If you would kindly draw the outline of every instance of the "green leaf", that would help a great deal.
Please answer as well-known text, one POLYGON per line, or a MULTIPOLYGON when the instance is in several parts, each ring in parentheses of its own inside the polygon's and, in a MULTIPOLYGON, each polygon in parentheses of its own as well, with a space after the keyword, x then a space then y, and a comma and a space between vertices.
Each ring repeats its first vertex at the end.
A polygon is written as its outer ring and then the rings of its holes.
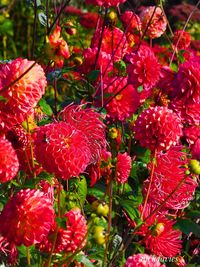
POLYGON ((94 197, 98 199, 102 199, 103 198, 105 193, 104 192, 101 188, 91 187, 93 188, 88 188, 88 195, 94 196, 94 197))
POLYGON ((86 257, 87 256, 83 254, 79 254, 75 256, 75 258, 79 263, 83 263, 85 267, 94 267, 94 266, 90 260, 86 257))
POLYGON ((199 219, 200 217, 200 211, 198 210, 194 210, 189 212, 188 211, 187 216, 193 219, 199 219))
POLYGON ((127 213, 131 219, 132 220, 136 220, 134 219, 139 217, 139 212, 137 208, 134 208, 134 202, 131 200, 121 200, 120 204, 122 207, 127 213))
POLYGON ((53 112, 49 104, 47 104, 46 100, 42 98, 41 98, 39 102, 38 103, 41 109, 46 115, 50 116, 54 113, 53 112))
POLYGON ((11 20, 7 19, 1 24, 0 25, 0 33, 1 37, 3 35, 8 35, 13 36, 13 24, 11 20))
POLYGON ((89 80, 90 81, 96 81, 99 75, 100 71, 101 70, 92 70, 87 76, 87 77, 89 80))
POLYGON ((192 221, 188 219, 179 219, 175 225, 176 229, 177 228, 181 231, 187 235, 191 233, 192 232, 195 236, 200 237, 200 225, 199 225, 192 221))
POLYGON ((0 95, 0 101, 4 103, 5 103, 7 99, 4 97, 0 95))
POLYGON ((85 177, 83 176, 81 176, 79 181, 78 184, 77 193, 78 195, 82 205, 83 205, 86 199, 87 193, 87 182, 85 177))

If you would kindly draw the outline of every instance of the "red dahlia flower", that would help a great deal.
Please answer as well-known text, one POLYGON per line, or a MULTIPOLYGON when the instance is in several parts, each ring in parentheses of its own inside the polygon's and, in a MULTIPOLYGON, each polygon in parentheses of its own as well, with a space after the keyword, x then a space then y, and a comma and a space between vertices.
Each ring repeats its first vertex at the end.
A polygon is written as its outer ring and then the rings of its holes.
POLYGON ((8 266, 16 266, 18 257, 18 252, 16 247, 15 244, 8 242, 8 241, 5 237, 1 236, 0 237, 0 256, 1 260, 4 259, 6 259, 6 262, 8 266))
MULTIPOLYGON (((66 228, 58 228, 57 236, 55 246, 53 253, 59 253, 63 251, 66 252, 74 253, 77 248, 81 249, 85 246, 87 239, 87 223, 84 217, 78 208, 74 208, 66 213, 65 215, 66 219, 66 228)), ((52 243, 53 237, 55 234, 56 227, 56 223, 54 223, 54 224, 47 238, 46 236, 38 246, 39 250, 49 253, 51 251, 52 247, 52 243)))
POLYGON ((127 56, 127 58, 130 63, 127 68, 128 76, 128 83, 133 84, 136 88, 142 85, 144 90, 149 90, 154 86, 155 86, 158 81, 160 77, 160 66, 156 57, 153 52, 149 47, 142 45, 139 50, 140 51, 129 53, 131 54, 127 56))
POLYGON ((146 36, 150 37, 152 39, 160 37, 165 31, 167 26, 167 21, 160 7, 150 6, 145 8, 144 8, 142 12, 140 13, 140 17, 142 24, 142 29, 146 36))
POLYGON ((124 267, 164 267, 165 265, 160 263, 159 258, 156 257, 151 255, 145 254, 136 254, 132 256, 130 256, 128 257, 125 264, 124 263, 124 267))
POLYGON ((20 190, 16 195, 11 198, 5 206, 0 216, 0 232, 2 236, 6 237, 8 241, 13 243, 19 246, 23 244, 26 246, 30 246, 34 244, 40 243, 43 238, 48 235, 53 223, 54 219, 54 210, 50 201, 49 198, 45 198, 44 194, 38 190, 24 189, 26 190, 20 190))
POLYGON ((186 32, 182 30, 178 30, 174 33, 173 40, 173 44, 175 48, 179 50, 183 50, 187 49, 190 45, 191 41, 191 37, 190 33, 186 32))
POLYGON ((45 74, 41 66, 37 64, 33 61, 29 61, 26 59, 18 58, 10 62, 2 65, 0 69, 0 91, 1 95, 6 98, 6 103, 3 105, 7 106, 16 113, 23 114, 29 112, 32 108, 36 106, 37 103, 44 93, 47 83, 46 79, 45 74), (30 68, 30 69, 24 76, 23 74, 30 68), (1 93, 1 89, 3 92, 1 93))
MULTIPOLYGON (((158 213, 154 213, 152 216, 151 214, 152 212, 156 207, 150 204, 147 204, 146 209, 145 209, 143 218, 144 220, 150 215, 151 215, 139 229, 138 234, 144 236, 143 242, 145 243, 147 249, 152 253, 156 255, 156 256, 167 257, 173 257, 180 253, 181 247, 181 239, 180 241, 181 232, 178 230, 174 230, 173 227, 174 223, 175 225, 175 221, 167 218, 167 214, 166 212, 158 213)), ((141 211, 142 207, 140 207, 141 211)))
POLYGON ((139 116, 134 125, 135 137, 139 141, 141 145, 153 151, 155 150, 159 151, 164 150, 168 150, 171 146, 176 145, 179 141, 180 137, 182 134, 182 125, 179 119, 174 112, 166 107, 151 107, 143 111, 139 116))
POLYGON ((36 159, 49 173, 54 173, 58 177, 60 177, 64 179, 68 179, 73 176, 77 176, 84 171, 88 164, 91 163, 91 151, 89 147, 89 142, 85 135, 79 130, 69 123, 63 122, 59 122, 57 123, 53 123, 43 126, 37 128, 33 136, 34 140, 35 148, 34 147, 36 159))
POLYGON ((174 102, 175 100, 174 106, 176 105, 176 101, 179 100, 183 100, 184 105, 187 109, 187 105, 194 104, 199 104, 200 102, 200 72, 198 71, 200 68, 200 59, 197 57, 195 57, 185 62, 179 66, 179 69, 174 81, 173 86, 174 84, 174 102))
POLYGON ((118 6, 120 4, 125 2, 127 0, 86 0, 86 4, 91 4, 100 6, 109 7, 114 6, 118 6))
POLYGON ((104 85, 104 104, 108 102, 109 103, 105 106, 107 113, 108 117, 115 120, 125 121, 128 118, 133 115, 140 105, 141 98, 143 95, 143 93, 140 94, 131 84, 127 84, 127 79, 128 78, 124 77, 115 78, 117 77, 110 79, 108 79, 104 85), (108 95, 109 97, 106 96, 108 95))
POLYGON ((77 248, 81 249, 82 248, 85 246, 87 239, 87 222, 85 218, 81 213, 80 209, 78 208, 74 208, 66 213, 65 216, 67 218, 66 225, 66 230, 70 238, 69 238, 67 246, 65 249, 65 251, 74 253, 77 248))
POLYGON ((116 170, 116 179, 119 184, 122 184, 127 182, 131 169, 131 157, 126 153, 119 153, 117 157, 116 170))
POLYGON ((124 28, 126 32, 134 32, 135 30, 140 31, 141 31, 141 22, 139 17, 132 11, 125 11, 120 17, 121 20, 124 28))
POLYGON ((94 110, 90 108, 82 109, 82 107, 77 105, 72 105, 64 108, 64 110, 60 113, 62 120, 68 123, 82 133, 83 139, 85 138, 88 142, 89 148, 91 152, 92 160, 90 163, 94 163, 98 161, 100 157, 102 149, 106 148, 105 127, 104 123, 101 120, 101 115, 94 110))
POLYGON ((19 167, 19 163, 16 152, 15 151, 10 142, 6 139, 2 137, 0 137, 0 183, 8 182, 9 181, 15 177, 18 171, 19 167))
POLYGON ((91 72, 94 68, 101 71, 101 74, 103 74, 103 78, 108 76, 109 75, 107 74, 113 70, 113 66, 111 58, 111 55, 101 51, 100 52, 97 59, 97 54, 98 48, 88 48, 83 51, 84 60, 82 65, 81 65, 79 69, 81 73, 87 74, 91 72))
POLYGON ((97 48, 101 37, 102 35, 101 50, 99 51, 112 55, 114 58, 114 60, 120 60, 124 56, 127 51, 128 47, 128 43, 127 42, 126 37, 123 31, 116 27, 113 27, 111 30, 109 27, 105 27, 105 28, 102 33, 102 28, 96 30, 92 39, 91 46, 93 48, 97 48))
POLYGON ((80 17, 80 24, 84 27, 90 29, 92 29, 96 27, 98 19, 99 19, 99 15, 97 13, 91 12, 85 12, 87 13, 82 13, 80 17))
MULTIPOLYGON (((168 209, 183 209, 187 207, 192 199, 195 192, 196 186, 197 188, 197 183, 190 175, 186 175, 187 169, 183 167, 188 164, 186 153, 182 152, 181 149, 183 147, 173 147, 165 153, 161 152, 157 154, 156 161, 156 165, 154 171, 153 179, 150 193, 149 198, 152 203, 160 204, 165 201, 164 207, 168 209), (171 197, 166 200, 165 199, 172 193, 171 197), (175 189, 176 191, 173 193, 175 189)), ((147 179, 145 186, 147 186, 149 182, 147 179)), ((150 164, 148 168, 152 168, 152 164, 150 164)))

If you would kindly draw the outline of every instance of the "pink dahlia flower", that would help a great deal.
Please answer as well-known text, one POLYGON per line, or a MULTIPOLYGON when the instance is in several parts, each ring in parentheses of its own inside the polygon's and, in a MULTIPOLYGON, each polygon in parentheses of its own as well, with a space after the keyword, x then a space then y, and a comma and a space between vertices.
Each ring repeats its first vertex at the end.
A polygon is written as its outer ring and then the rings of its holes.
MULTIPOLYGON (((187 168, 183 167, 188 164, 187 156, 186 153, 181 151, 181 147, 173 147, 165 153, 160 152, 156 158, 156 165, 154 171, 153 179, 149 198, 152 203, 160 204, 165 201, 164 207, 168 209, 183 209, 187 207, 189 203, 193 198, 197 184, 197 183, 190 175, 186 175, 187 168), (170 198, 166 198, 172 194, 170 198), (173 193, 174 189, 176 191, 173 193)), ((148 179, 145 183, 145 192, 149 182, 148 179)), ((152 168, 152 164, 150 164, 148 168, 152 168)))
POLYGON ((9 181, 13 179, 16 175, 18 171, 19 167, 19 163, 16 152, 15 151, 10 142, 6 139, 2 137, 0 137, 0 183, 8 182, 9 181))
POLYGON ((60 113, 62 120, 74 127, 79 131, 82 133, 83 138, 85 138, 88 142, 89 148, 91 152, 92 158, 91 163, 94 163, 98 161, 100 157, 102 149, 105 149, 106 145, 105 130, 105 126, 103 122, 100 120, 102 119, 101 115, 94 110, 90 108, 82 109, 82 107, 77 105, 72 105, 64 108, 62 112, 60 113))
POLYGON ((145 147, 153 151, 155 150, 159 151, 164 150, 168 150, 172 146, 176 145, 179 141, 180 137, 182 134, 182 125, 179 119, 175 113, 171 110, 166 107, 151 107, 143 111, 139 116, 135 123, 134 127, 135 135, 135 139, 139 140, 140 144, 145 147))
POLYGON ((190 33, 186 32, 182 30, 178 30, 174 33, 173 40, 173 44, 175 48, 179 50, 183 50, 187 49, 190 45, 191 41, 191 37, 190 33))
POLYGON ((60 177, 64 179, 68 179, 73 176, 77 176, 84 171, 87 166, 91 161, 91 151, 89 147, 89 142, 85 135, 79 130, 69 123, 63 122, 53 123, 43 126, 37 128, 34 134, 35 153, 36 159, 49 173, 54 173, 58 177, 60 177))
POLYGON ((120 153, 117 155, 116 172, 116 179, 119 184, 122 184, 127 182, 131 169, 131 165, 132 161, 131 162, 131 157, 125 152, 124 154, 120 153))
POLYGON ((120 4, 125 2, 127 0, 86 0, 86 4, 90 4, 95 5, 102 6, 106 7, 117 6, 120 4))
MULTIPOLYGON (((149 251, 157 256, 166 257, 173 257, 180 253, 182 247, 181 245, 182 241, 180 240, 181 234, 182 233, 178 230, 173 229, 173 225, 175 224, 175 221, 167 218, 167 213, 165 212, 161 212, 163 213, 155 213, 148 218, 145 222, 140 228, 138 232, 138 234, 142 235, 144 237, 143 241, 146 247, 149 251)), ((143 219, 147 218, 152 212, 156 207, 151 204, 148 204, 145 209, 143 219)), ((142 207, 140 207, 141 211, 142 207)))
POLYGON ((135 30, 140 31, 141 31, 141 22, 139 17, 132 11, 125 11, 125 12, 121 14, 120 18, 122 22, 124 28, 126 32, 134 32, 135 30))
POLYGON ((154 86, 155 86, 158 81, 160 77, 160 65, 158 61, 151 48, 142 45, 139 50, 140 51, 130 53, 127 57, 127 58, 130 63, 127 68, 128 76, 128 83, 133 84, 136 88, 142 85, 144 90, 149 90, 154 86))
POLYGON ((130 256, 128 257, 124 265, 124 267, 163 267, 166 265, 161 264, 158 258, 154 256, 146 254, 136 254, 132 256, 130 256))
POLYGON ((3 105, 7 106, 17 114, 23 114, 28 112, 35 107, 37 103, 45 92, 45 88, 47 84, 45 74, 41 66, 37 64, 33 61, 28 61, 27 59, 17 58, 11 62, 4 64, 0 69, 0 91, 1 95, 6 98, 7 102, 3 105), (30 69, 24 76, 23 74, 30 68, 30 69), (3 92, 1 93, 1 89, 3 92))
POLYGON ((102 35, 101 49, 100 51, 104 52, 113 56, 114 56, 114 60, 120 60, 124 56, 127 51, 128 47, 128 43, 127 42, 126 37, 123 31, 116 27, 114 27, 111 29, 108 27, 106 27, 102 34, 102 28, 96 30, 92 39, 91 46, 93 48, 97 48, 99 43, 100 37, 102 35))
POLYGON ((104 84, 104 104, 109 103, 105 106, 107 113, 107 114, 110 118, 115 120, 124 121, 128 118, 133 115, 140 105, 141 98, 143 95, 143 93, 140 94, 131 84, 127 84, 127 78, 125 77, 121 77, 117 78, 113 78, 106 81, 108 82, 104 84))
POLYGON ((144 8, 140 14, 140 18, 142 23, 142 29, 144 33, 145 31, 145 35, 152 39, 160 37, 165 31, 167 26, 167 21, 160 7, 150 6, 145 8, 144 8))
POLYGON ((38 190, 24 189, 26 190, 20 190, 16 195, 11 198, 5 206, 0 216, 0 232, 2 236, 6 237, 8 241, 20 246, 22 245, 29 246, 42 242, 40 241, 46 236, 47 236, 53 224, 54 218, 54 210, 50 201, 49 198, 45 198, 44 194, 38 190))

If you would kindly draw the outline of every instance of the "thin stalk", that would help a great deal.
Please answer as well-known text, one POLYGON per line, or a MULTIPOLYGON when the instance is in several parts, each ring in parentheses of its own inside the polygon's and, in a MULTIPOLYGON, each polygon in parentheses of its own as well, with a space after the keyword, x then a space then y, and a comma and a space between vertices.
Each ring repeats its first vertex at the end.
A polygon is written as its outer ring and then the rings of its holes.
POLYGON ((31 56, 32 60, 34 57, 35 46, 36 40, 37 22, 37 2, 38 1, 34 0, 34 15, 33 30, 33 36, 32 41, 33 39, 32 43, 31 56))
MULTIPOLYGON (((185 23, 184 27, 183 27, 182 31, 186 31, 185 30, 192 16, 197 9, 200 4, 200 0, 199 0, 197 4, 195 6, 193 10, 188 17, 187 21, 185 23)), ((169 66, 171 66, 172 62, 173 62, 176 51, 179 43, 181 39, 183 33, 182 32, 179 36, 179 37, 173 51, 173 53, 171 57, 169 66)))
MULTIPOLYGON (((57 223, 56 228, 53 239, 52 246, 46 266, 48 267, 50 266, 53 255, 53 251, 54 253, 57 238, 58 232, 59 227, 57 223)), ((61 205, 60 201, 61 187, 61 178, 59 178, 58 193, 58 198, 57 202, 58 214, 57 218, 60 218, 61 216, 61 207, 60 203, 61 205)))
POLYGON ((150 179, 146 195, 145 199, 144 204, 141 215, 141 219, 143 219, 143 216, 146 208, 150 193, 153 179, 154 172, 156 163, 155 164, 156 158, 156 151, 155 149, 152 161, 152 166, 150 174, 150 179))
POLYGON ((30 251, 30 247, 26 247, 27 257, 27 262, 28 266, 31 266, 31 258, 30 251))

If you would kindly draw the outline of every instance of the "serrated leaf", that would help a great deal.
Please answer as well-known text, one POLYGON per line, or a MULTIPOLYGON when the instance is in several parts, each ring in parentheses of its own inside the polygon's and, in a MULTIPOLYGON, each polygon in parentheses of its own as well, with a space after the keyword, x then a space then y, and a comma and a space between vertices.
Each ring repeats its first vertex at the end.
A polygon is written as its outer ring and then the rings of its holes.
POLYGON ((75 256, 75 258, 79 263, 83 263, 85 267, 94 267, 94 266, 90 260, 83 254, 79 254, 75 256))
POLYGON ((122 207, 127 213, 132 220, 136 220, 134 219, 139 217, 139 212, 137 208, 134 208, 133 203, 135 203, 131 200, 121 200, 120 204, 122 207))
POLYGON ((187 219, 180 219, 176 222, 175 227, 177 228, 181 231, 187 235, 190 235, 188 234, 193 233, 195 236, 200 237, 200 225, 197 224, 191 220, 187 219))
POLYGON ((46 115, 50 116, 54 113, 53 112, 49 104, 47 104, 46 100, 42 98, 41 98, 39 102, 38 103, 41 109, 46 115))
POLYGON ((42 12, 38 12, 38 18, 41 25, 46 26, 47 24, 47 18, 46 14, 42 12))
POLYGON ((99 75, 100 71, 101 70, 92 70, 87 76, 88 80, 91 81, 96 81, 99 75))
POLYGON ((80 199, 82 205, 83 205, 86 199, 87 193, 87 182, 85 177, 83 176, 82 175, 78 183, 78 185, 77 192, 80 199))

